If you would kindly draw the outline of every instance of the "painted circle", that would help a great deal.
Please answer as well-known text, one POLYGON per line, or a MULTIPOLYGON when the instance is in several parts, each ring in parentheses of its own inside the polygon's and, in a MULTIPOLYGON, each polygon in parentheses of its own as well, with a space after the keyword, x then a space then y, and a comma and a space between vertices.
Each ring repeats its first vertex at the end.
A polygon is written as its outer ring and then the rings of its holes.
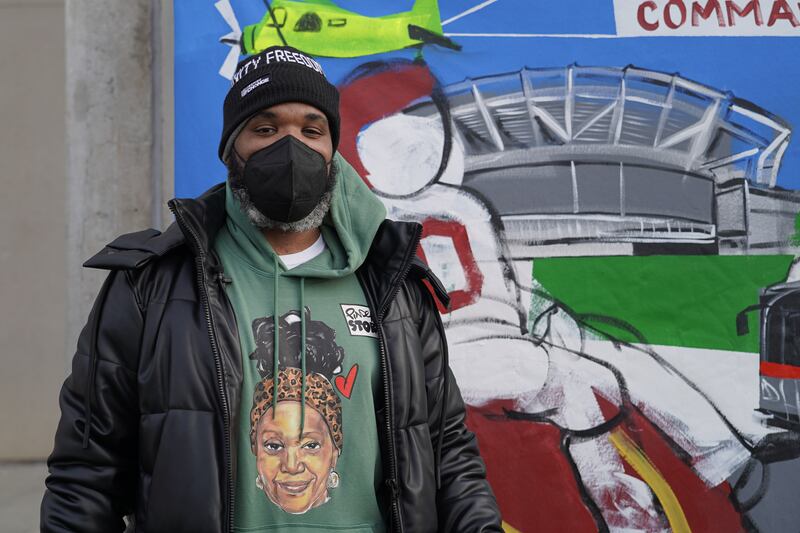
MULTIPOLYGON (((441 165, 444 142, 444 131, 439 117, 428 118, 401 114, 395 114, 373 123, 359 133, 357 143, 360 159, 369 173, 368 178, 375 192, 389 196, 406 196, 419 192, 433 181, 441 165)), ((464 159, 463 150, 458 142, 453 142, 448 164, 440 180, 447 183, 458 184, 463 179, 464 159)))

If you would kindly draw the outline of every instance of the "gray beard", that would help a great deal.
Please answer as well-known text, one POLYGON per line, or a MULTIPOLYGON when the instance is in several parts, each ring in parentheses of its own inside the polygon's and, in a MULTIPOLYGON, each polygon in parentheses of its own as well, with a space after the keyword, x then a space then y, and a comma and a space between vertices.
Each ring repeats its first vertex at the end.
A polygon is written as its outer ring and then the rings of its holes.
POLYGON ((331 206, 333 189, 336 183, 336 177, 338 169, 336 161, 332 160, 324 194, 314 208, 305 218, 292 222, 283 222, 272 219, 263 214, 253 203, 248 190, 244 182, 244 166, 238 161, 237 157, 230 157, 228 167, 228 178, 232 192, 251 224, 261 229, 275 229, 285 232, 303 232, 320 227, 331 206))

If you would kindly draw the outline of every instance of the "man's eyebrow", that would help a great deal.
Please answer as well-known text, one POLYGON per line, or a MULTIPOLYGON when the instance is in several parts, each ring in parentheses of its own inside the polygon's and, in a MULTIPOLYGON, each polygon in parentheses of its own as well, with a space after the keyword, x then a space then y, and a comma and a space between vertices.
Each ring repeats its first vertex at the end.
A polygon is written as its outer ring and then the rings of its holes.
POLYGON ((317 121, 326 122, 327 124, 327 119, 325 116, 318 113, 310 112, 305 115, 306 120, 313 121, 317 121))
POLYGON ((277 118, 277 114, 272 111, 266 110, 262 110, 255 114, 256 118, 257 117, 269 119, 273 119, 277 118))

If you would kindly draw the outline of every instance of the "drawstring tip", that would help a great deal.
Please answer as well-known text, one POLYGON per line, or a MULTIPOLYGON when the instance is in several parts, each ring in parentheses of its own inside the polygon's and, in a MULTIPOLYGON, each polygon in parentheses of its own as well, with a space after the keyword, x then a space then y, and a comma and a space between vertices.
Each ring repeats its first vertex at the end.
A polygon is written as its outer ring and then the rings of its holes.
POLYGON ((87 424, 83 434, 82 449, 87 449, 89 444, 90 434, 90 430, 88 422, 87 424))

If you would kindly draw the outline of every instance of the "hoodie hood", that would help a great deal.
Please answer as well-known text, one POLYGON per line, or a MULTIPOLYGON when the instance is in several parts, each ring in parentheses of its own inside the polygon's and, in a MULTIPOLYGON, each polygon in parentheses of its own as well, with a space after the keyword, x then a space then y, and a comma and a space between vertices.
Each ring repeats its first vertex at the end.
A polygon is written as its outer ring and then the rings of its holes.
POLYGON ((231 191, 230 184, 226 183, 225 209, 227 214, 226 227, 236 245, 237 253, 246 261, 259 270, 272 273, 278 264, 280 275, 325 278, 341 277, 353 273, 364 261, 380 224, 386 218, 386 210, 382 203, 370 190, 350 164, 338 152, 334 155, 336 180, 331 199, 331 207, 320 228, 329 252, 291 270, 287 270, 260 230, 252 224, 231 191))

